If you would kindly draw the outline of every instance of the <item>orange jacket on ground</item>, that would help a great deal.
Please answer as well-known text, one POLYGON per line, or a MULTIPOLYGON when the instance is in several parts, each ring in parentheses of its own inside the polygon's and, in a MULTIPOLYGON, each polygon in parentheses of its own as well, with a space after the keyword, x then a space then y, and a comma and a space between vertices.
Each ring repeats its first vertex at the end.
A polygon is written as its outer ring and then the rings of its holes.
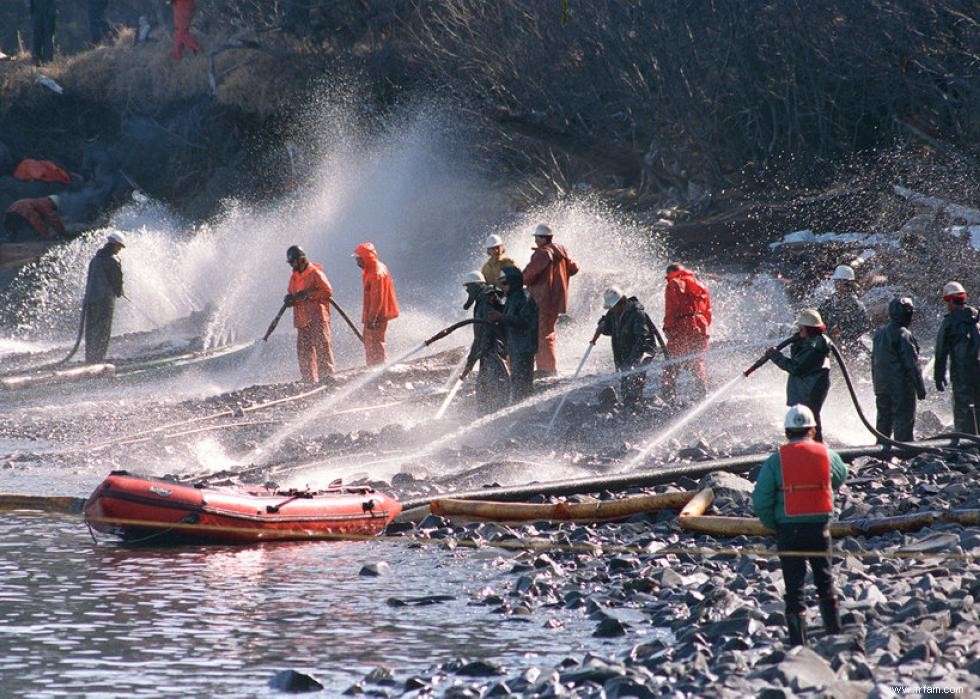
POLYGON ((690 270, 682 269, 668 274, 665 292, 665 312, 663 329, 668 339, 704 339, 705 345, 709 336, 708 332, 712 319, 710 297, 707 289, 690 270))
POLYGON ((16 179, 23 181, 38 181, 67 184, 71 182, 70 174, 52 161, 45 160, 24 159, 16 168, 13 175, 16 179))
POLYGON ((325 324, 329 323, 329 304, 332 294, 332 288, 320 264, 310 263, 303 272, 293 271, 288 284, 288 294, 295 294, 304 291, 308 294, 308 298, 296 301, 293 310, 294 327, 300 328, 305 327, 311 323, 315 316, 319 316, 325 324))
POLYGON ((523 271, 524 281, 539 309, 539 313, 547 315, 555 315, 567 312, 568 288, 568 279, 579 271, 578 265, 571 259, 567 250, 564 246, 552 243, 548 243, 535 249, 530 261, 523 271))
POLYGON ((369 242, 360 244, 355 250, 355 255, 362 260, 364 264, 362 277, 364 290, 362 320, 365 325, 372 325, 397 318, 399 314, 397 299, 392 278, 387 267, 378 260, 377 252, 373 244, 369 242))
POLYGON ((23 217, 41 237, 49 239, 66 235, 66 231, 54 205, 48 197, 24 199, 16 201, 8 207, 5 213, 13 213, 23 217))

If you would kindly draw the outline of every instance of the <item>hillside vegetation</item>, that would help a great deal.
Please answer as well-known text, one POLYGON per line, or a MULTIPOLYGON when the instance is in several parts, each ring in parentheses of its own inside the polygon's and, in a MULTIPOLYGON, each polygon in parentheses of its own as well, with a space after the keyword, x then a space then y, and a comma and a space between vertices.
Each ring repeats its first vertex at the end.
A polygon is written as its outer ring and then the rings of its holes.
MULTIPOLYGON (((404 95, 422 92, 453 96, 484 129, 481 150, 496 170, 518 174, 525 199, 556 196, 583 187, 598 190, 625 204, 648 208, 679 207, 694 216, 738 205, 743 200, 830 186, 872 172, 975 205, 980 144, 980 26, 974 0, 765 1, 669 0, 425 0, 200 0, 195 29, 210 50, 236 44, 215 56, 210 86, 208 60, 201 56, 174 64, 167 58, 168 28, 156 29, 157 44, 133 46, 131 30, 121 29, 114 45, 65 56, 45 71, 64 81, 75 107, 43 118, 54 122, 47 131, 25 128, 54 97, 39 93, 26 60, 3 70, 0 91, 0 124, 21 151, 53 150, 70 160, 73 155, 70 136, 118 138, 128 120, 146 117, 177 136, 172 149, 208 152, 214 163, 159 194, 179 200, 222 166, 237 167, 248 149, 271 147, 319 79, 355 73, 382 110, 404 95), (184 125, 189 109, 201 131, 193 135, 184 125), (203 124, 221 124, 214 135, 203 124)), ((157 2, 133 0, 114 4, 109 18, 131 24, 137 14, 166 19, 157 2)), ((77 10, 61 45, 80 46, 77 10)))

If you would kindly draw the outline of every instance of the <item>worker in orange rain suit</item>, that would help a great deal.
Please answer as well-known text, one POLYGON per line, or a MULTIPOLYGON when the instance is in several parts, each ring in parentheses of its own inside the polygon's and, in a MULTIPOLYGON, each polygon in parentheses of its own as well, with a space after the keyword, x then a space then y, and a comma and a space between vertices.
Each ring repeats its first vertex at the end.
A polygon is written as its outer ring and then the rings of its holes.
POLYGON ((3 223, 11 241, 31 239, 33 232, 40 238, 46 240, 53 240, 57 237, 68 238, 68 234, 61 219, 58 214, 59 202, 59 195, 50 195, 46 197, 23 199, 13 202, 4 212, 3 223))
POLYGON ((284 303, 293 308, 294 325, 297 329, 297 356, 302 379, 309 383, 317 383, 333 375, 335 368, 330 329, 330 300, 332 296, 332 288, 320 264, 310 263, 305 253, 299 246, 293 245, 287 249, 287 261, 293 269, 284 303))
POLYGON ((362 319, 365 328, 363 332, 366 362, 369 367, 386 363, 385 338, 388 321, 398 318, 399 310, 393 280, 387 267, 379 261, 376 247, 370 242, 365 242, 356 247, 354 255, 358 265, 363 271, 363 287, 364 291, 362 319))
POLYGON ((196 10, 196 0, 171 0, 175 28, 174 39, 174 45, 172 55, 175 60, 181 60, 184 47, 194 53, 199 53, 203 51, 201 44, 191 36, 190 29, 196 10))
POLYGON ((709 344, 709 328, 712 321, 711 303, 708 289, 696 277, 694 273, 676 262, 668 265, 666 270, 665 307, 663 330, 667 338, 667 350, 672 359, 686 355, 698 355, 683 361, 667 364, 662 372, 663 394, 666 401, 675 398, 675 386, 678 375, 683 369, 692 372, 698 384, 700 395, 706 394, 706 374, 703 355, 709 344))
POLYGON ((567 312, 569 278, 579 271, 578 265, 571 259, 565 246, 553 243, 553 230, 545 224, 539 224, 534 231, 535 248, 530 261, 523 271, 524 282, 538 307, 538 350, 534 358, 539 376, 553 376, 557 374, 556 342, 556 324, 559 315, 567 312))

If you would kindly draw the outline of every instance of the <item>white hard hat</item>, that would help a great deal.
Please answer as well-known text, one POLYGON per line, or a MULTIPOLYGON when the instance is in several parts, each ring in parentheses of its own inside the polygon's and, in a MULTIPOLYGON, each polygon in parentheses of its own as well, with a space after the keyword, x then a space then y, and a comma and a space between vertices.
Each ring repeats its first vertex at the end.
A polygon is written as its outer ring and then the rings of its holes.
POLYGON ((949 281, 943 288, 943 297, 959 294, 966 294, 965 288, 958 281, 949 281))
POLYGON ((810 408, 805 405, 797 404, 790 407, 785 417, 784 424, 784 429, 803 429, 816 427, 816 421, 813 413, 810 408))
POLYGON ((504 244, 500 236, 496 234, 491 234, 486 238, 485 243, 485 248, 491 248, 501 246, 504 244))
POLYGON ((853 268, 848 265, 838 265, 834 271, 831 278, 832 280, 845 281, 855 281, 855 274, 853 268))
POLYGON ((824 323, 821 316, 817 310, 813 309, 804 309, 799 314, 796 323, 798 326, 820 328, 824 327, 824 323))
POLYGON ((619 288, 614 286, 606 289, 603 296, 605 309, 611 309, 625 296, 624 292, 619 288))
POLYGON ((125 239, 123 235, 116 232, 111 232, 107 237, 107 242, 112 243, 119 244, 120 246, 125 247, 125 239))
POLYGON ((60 198, 58 194, 47 195, 49 199, 56 209, 60 207, 60 198))
POLYGON ((462 283, 464 286, 470 284, 478 283, 479 284, 485 284, 485 279, 482 273, 478 271, 471 271, 464 276, 462 283))
POLYGON ((534 237, 545 236, 549 237, 554 235, 552 229, 547 225, 542 223, 537 225, 534 232, 534 237))

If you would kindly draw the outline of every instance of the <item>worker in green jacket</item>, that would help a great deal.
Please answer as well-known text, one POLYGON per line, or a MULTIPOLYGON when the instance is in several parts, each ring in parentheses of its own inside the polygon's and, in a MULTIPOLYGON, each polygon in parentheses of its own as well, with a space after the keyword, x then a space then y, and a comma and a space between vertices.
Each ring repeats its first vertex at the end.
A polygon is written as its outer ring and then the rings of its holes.
POLYGON ((784 423, 787 443, 765 461, 758 475, 753 494, 754 511, 766 528, 776 531, 778 551, 788 553, 779 557, 785 584, 786 621, 791 646, 806 645, 806 610, 804 588, 807 561, 811 568, 819 599, 819 607, 827 633, 840 633, 839 607, 833 583, 829 524, 834 508, 833 492, 847 479, 848 470, 839 455, 814 439, 817 425, 813 412, 806 405, 798 404, 789 408, 784 423), (807 555, 787 555, 790 553, 807 552, 807 555))

